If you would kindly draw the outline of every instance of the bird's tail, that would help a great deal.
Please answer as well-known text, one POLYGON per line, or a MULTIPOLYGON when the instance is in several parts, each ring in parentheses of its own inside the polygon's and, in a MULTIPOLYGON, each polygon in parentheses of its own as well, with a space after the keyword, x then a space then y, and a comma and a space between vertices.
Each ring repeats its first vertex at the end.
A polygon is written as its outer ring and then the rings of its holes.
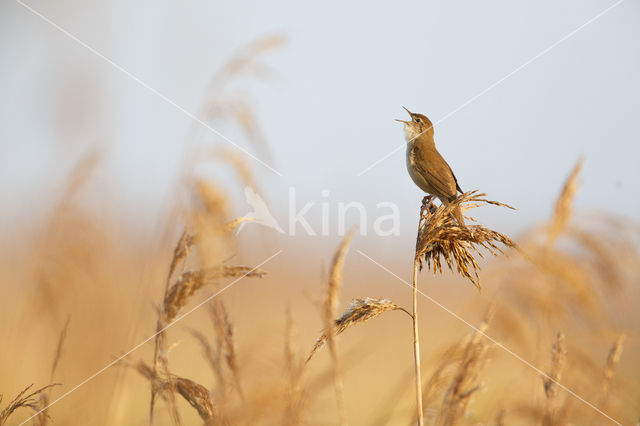
POLYGON ((453 210, 452 214, 456 220, 462 227, 466 227, 464 219, 460 206, 458 206, 453 210))

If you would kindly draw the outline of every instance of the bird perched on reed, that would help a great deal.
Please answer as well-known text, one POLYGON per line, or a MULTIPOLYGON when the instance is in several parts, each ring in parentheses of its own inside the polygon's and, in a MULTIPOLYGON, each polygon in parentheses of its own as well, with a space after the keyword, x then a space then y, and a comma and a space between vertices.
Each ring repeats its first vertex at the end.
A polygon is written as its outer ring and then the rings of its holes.
MULTIPOLYGON (((425 192, 435 196, 446 206, 456 198, 458 192, 463 193, 452 170, 452 169, 436 149, 434 139, 434 132, 433 125, 427 117, 421 114, 413 113, 404 107, 411 117, 410 121, 396 119, 404 124, 405 136, 407 141, 406 162, 409 174, 416 185, 425 192)), ((453 212, 454 217, 461 226, 466 226, 459 206, 453 212)))

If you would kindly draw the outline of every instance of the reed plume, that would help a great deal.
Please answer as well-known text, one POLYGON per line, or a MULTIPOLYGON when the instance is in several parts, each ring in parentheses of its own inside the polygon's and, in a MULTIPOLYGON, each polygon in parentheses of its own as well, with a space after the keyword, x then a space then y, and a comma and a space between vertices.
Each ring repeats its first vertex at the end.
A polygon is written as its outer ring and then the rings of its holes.
POLYGON ((601 409, 606 409, 609 398, 610 387, 615 373, 616 368, 619 362, 623 352, 626 339, 626 334, 620 334, 611 347, 608 355, 603 374, 601 389, 601 409))
POLYGON ((188 271, 182 273, 173 286, 170 287, 168 292, 164 299, 164 307, 165 319, 167 323, 171 322, 185 305, 190 296, 205 285, 213 283, 220 278, 229 277, 255 277, 262 278, 267 272, 247 266, 236 266, 220 265, 215 267, 198 270, 188 271))
POLYGON ((566 362, 567 352, 564 333, 558 332, 556 340, 552 346, 551 357, 551 368, 548 374, 543 377, 544 392, 546 396, 547 402, 542 423, 545 425, 553 425, 558 419, 560 413, 558 413, 559 402, 557 397, 558 391, 557 385, 561 379, 562 374, 566 362))
POLYGON ((135 367, 140 374, 152 382, 157 393, 161 395, 167 402, 173 404, 171 397, 175 392, 182 396, 198 413, 203 421, 208 422, 212 420, 216 414, 215 407, 211 394, 205 387, 189 379, 180 377, 173 375, 163 378, 155 374, 152 368, 147 365, 143 361, 139 361, 135 367))
MULTIPOLYGON (((22 390, 0 413, 0 426, 3 426, 11 415, 19 408, 30 408, 37 413, 40 411, 40 406, 37 399, 34 398, 51 387, 61 385, 57 383, 53 383, 38 389, 28 394, 26 393, 34 386, 31 384, 22 390)), ((0 404, 2 401, 2 395, 0 395, 0 404)))
MULTIPOLYGON (((212 267, 186 271, 182 272, 171 286, 169 283, 178 265, 184 263, 189 252, 197 238, 189 234, 185 230, 175 246, 169 268, 162 305, 159 309, 156 330, 154 352, 154 360, 150 374, 153 378, 151 382, 150 420, 153 424, 155 402, 158 395, 162 394, 169 407, 173 421, 178 425, 182 423, 180 414, 177 408, 175 397, 176 392, 186 398, 181 392, 185 389, 191 389, 195 392, 193 398, 197 399, 197 388, 186 386, 183 381, 180 389, 180 382, 172 379, 173 376, 169 370, 165 331, 168 325, 174 320, 193 294, 203 286, 214 283, 221 278, 230 277, 261 277, 265 276, 265 271, 247 266, 231 266, 223 263, 212 267)), ((210 311, 218 337, 224 352, 224 356, 233 374, 238 392, 242 395, 233 344, 233 331, 224 307, 216 306, 210 311)), ((222 372, 218 377, 222 381, 222 372)), ((188 402, 193 405, 193 400, 188 402)), ((202 342, 207 341, 202 338, 202 342)))
POLYGON ((548 244, 550 248, 558 236, 566 229, 572 213, 572 209, 573 201, 579 187, 578 181, 578 177, 582 167, 583 161, 581 157, 577 162, 566 181, 559 196, 556 201, 553 217, 548 230, 548 244))
MULTIPOLYGON (((400 310, 412 316, 407 310, 393 303, 387 299, 379 299, 368 297, 364 299, 353 299, 348 308, 343 312, 341 316, 334 321, 333 331, 335 335, 339 335, 348 328, 360 323, 363 323, 380 315, 385 312, 396 310, 400 310)), ((324 344, 328 340, 329 332, 330 331, 326 330, 317 340, 312 350, 307 359, 308 362, 313 356, 324 344)))
POLYGON ((558 332, 556 340, 552 347, 552 359, 551 368, 547 376, 543 377, 544 388, 545 394, 548 400, 553 400, 557 394, 557 382, 560 381, 566 358, 567 351, 565 343, 565 337, 563 333, 558 332))
POLYGON ((505 204, 483 198, 485 194, 472 191, 460 195, 457 199, 445 206, 436 207, 432 202, 432 198, 425 197, 420 212, 420 218, 416 246, 415 258, 421 270, 426 262, 427 269, 442 273, 442 257, 452 272, 455 265, 457 273, 470 280, 480 290, 478 271, 480 267, 475 256, 484 257, 480 249, 484 248, 491 254, 495 256, 504 252, 499 245, 512 248, 518 247, 510 238, 498 232, 479 225, 460 226, 452 216, 453 210, 460 207, 463 211, 485 205, 492 205, 513 208, 505 204))

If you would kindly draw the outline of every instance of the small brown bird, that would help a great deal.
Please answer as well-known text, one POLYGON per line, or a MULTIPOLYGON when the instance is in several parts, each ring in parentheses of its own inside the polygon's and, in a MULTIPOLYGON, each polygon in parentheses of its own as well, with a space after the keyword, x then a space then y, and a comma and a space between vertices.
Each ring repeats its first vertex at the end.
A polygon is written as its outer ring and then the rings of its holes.
MULTIPOLYGON (((395 120, 405 124, 405 136, 407 141, 406 162, 409 174, 416 185, 426 193, 436 196, 445 206, 456 198, 458 192, 463 193, 452 170, 452 169, 436 149, 434 139, 434 130, 431 121, 424 115, 410 112, 407 108, 403 107, 411 117, 411 121, 395 120)), ((461 226, 465 226, 462 213, 459 207, 452 214, 461 226)))

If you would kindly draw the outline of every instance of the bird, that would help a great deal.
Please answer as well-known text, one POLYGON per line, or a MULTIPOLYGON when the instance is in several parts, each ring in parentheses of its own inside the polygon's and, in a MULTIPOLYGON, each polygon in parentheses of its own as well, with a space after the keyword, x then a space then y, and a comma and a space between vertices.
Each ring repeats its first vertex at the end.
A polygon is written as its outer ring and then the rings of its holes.
MULTIPOLYGON (((433 124, 427 117, 421 114, 412 112, 403 106, 412 119, 408 121, 397 119, 395 120, 404 123, 405 137, 407 142, 406 153, 406 163, 409 174, 413 181, 421 190, 438 198, 444 206, 455 200, 458 192, 463 193, 451 168, 435 147, 433 124)), ((452 213, 459 225, 465 227, 464 219, 459 205, 452 213)))

